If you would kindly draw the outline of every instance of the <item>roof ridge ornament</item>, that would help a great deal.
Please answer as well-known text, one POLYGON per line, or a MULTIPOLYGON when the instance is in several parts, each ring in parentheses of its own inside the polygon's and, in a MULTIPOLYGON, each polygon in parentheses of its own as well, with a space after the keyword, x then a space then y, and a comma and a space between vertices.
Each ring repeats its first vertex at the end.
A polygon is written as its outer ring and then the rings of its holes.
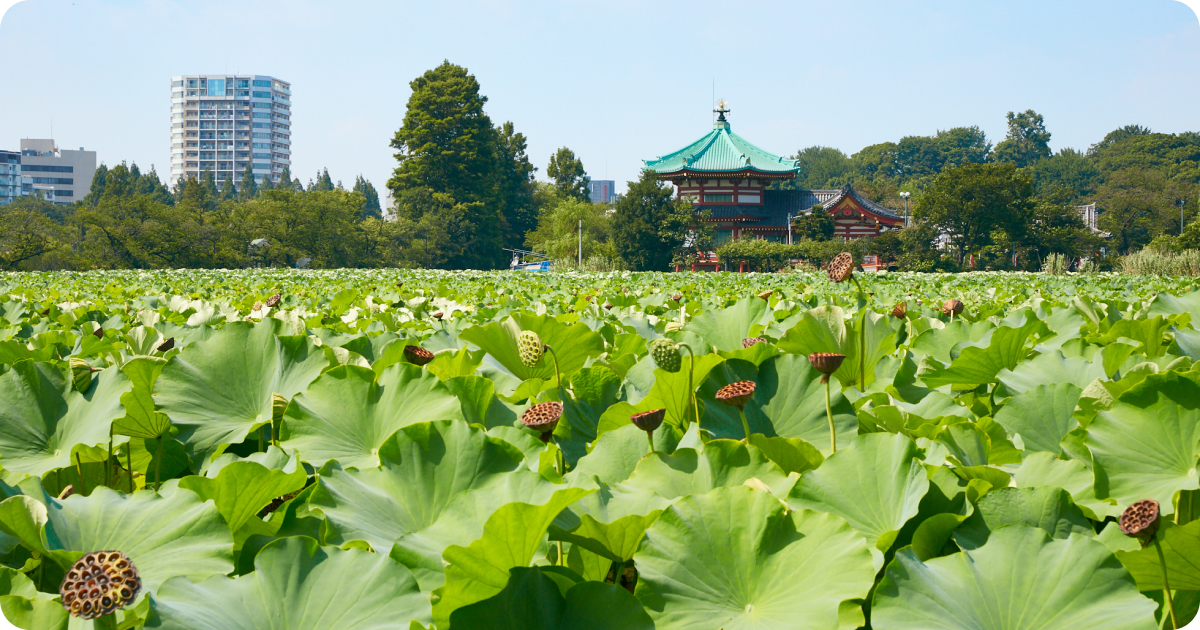
POLYGON ((717 108, 713 110, 715 114, 718 113, 718 122, 727 122, 725 114, 729 112, 728 103, 724 98, 717 101, 717 108))

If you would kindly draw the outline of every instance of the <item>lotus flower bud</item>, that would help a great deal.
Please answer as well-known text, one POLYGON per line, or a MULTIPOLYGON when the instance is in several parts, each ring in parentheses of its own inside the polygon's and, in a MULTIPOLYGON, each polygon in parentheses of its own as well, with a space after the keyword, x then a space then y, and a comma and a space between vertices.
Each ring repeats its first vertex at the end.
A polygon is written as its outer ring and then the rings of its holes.
POLYGON ((68 364, 72 374, 74 388, 81 393, 86 391, 90 388, 92 379, 92 373, 96 370, 80 358, 70 358, 68 364))
POLYGON ((1127 536, 1141 540, 1144 546, 1150 542, 1158 531, 1160 524, 1160 507, 1158 501, 1151 499, 1146 499, 1130 505, 1121 515, 1118 522, 1121 532, 1127 536))
POLYGON ((272 403, 273 421, 277 422, 281 420, 289 403, 288 398, 278 393, 272 393, 272 403))
POLYGON ((661 426, 665 416, 665 409, 657 409, 653 410, 634 414, 630 417, 631 422, 641 430, 651 433, 661 426))
POLYGON ((413 345, 408 345, 402 350, 405 358, 408 362, 418 366, 423 366, 431 362, 434 358, 434 354, 426 349, 413 345))
POLYGON ((665 332, 677 332, 683 330, 683 324, 677 321, 671 321, 666 324, 665 328, 665 332))
POLYGON ((518 337, 518 349, 521 361, 527 367, 534 368, 541 360, 545 351, 545 345, 534 331, 522 331, 518 337))
POLYGON ((750 400, 756 389, 756 383, 753 381, 740 381, 722 387, 716 394, 716 399, 725 405, 737 407, 740 409, 750 400))
POLYGON ((524 412, 520 419, 523 425, 540 433, 543 442, 548 442, 563 413, 563 404, 555 400, 534 405, 524 412))
POLYGON ((73 616, 85 619, 91 619, 112 613, 133 603, 141 589, 142 583, 137 569, 126 555, 119 551, 97 551, 85 555, 68 570, 60 587, 62 606, 73 616))
POLYGON ((765 338, 761 337, 754 337, 750 338, 742 339, 742 345, 743 349, 749 348, 755 345, 761 343, 765 343, 769 341, 765 338))
POLYGON ((853 272, 853 256, 848 252, 842 252, 833 258, 827 265, 827 273, 830 280, 835 283, 841 283, 850 279, 853 272))
POLYGON ((964 309, 964 305, 959 299, 952 298, 944 302, 942 309, 943 314, 948 315, 954 315, 956 316, 962 313, 964 309))
POLYGON ((907 301, 901 301, 895 305, 891 312, 892 316, 901 319, 905 319, 907 314, 907 301))
POLYGON ((655 364, 666 372, 675 373, 681 369, 682 363, 682 358, 678 345, 669 339, 665 338, 652 340, 648 346, 649 353, 655 364))

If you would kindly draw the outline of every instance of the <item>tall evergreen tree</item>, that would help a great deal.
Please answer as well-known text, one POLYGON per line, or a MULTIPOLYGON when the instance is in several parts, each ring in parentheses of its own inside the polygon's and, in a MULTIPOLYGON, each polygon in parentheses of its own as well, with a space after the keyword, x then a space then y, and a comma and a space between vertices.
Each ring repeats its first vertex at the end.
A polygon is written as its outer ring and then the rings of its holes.
POLYGON ((993 157, 996 161, 1012 163, 1019 168, 1028 166, 1041 159, 1050 157, 1051 151, 1048 145, 1052 135, 1046 129, 1043 116, 1031 109, 1019 114, 1008 112, 1007 117, 1008 130, 1006 138, 996 146, 993 157))
POLYGON ((506 122, 497 129, 497 194, 502 208, 506 231, 505 240, 509 247, 519 247, 524 243, 527 233, 538 227, 538 208, 535 202, 535 168, 526 155, 527 145, 525 136, 514 131, 513 123, 506 122))
POLYGON ((369 217, 382 218, 382 213, 379 198, 376 190, 370 182, 366 180, 363 176, 359 175, 356 180, 353 191, 362 194, 364 198, 364 202, 362 210, 362 217, 365 218, 369 217))
POLYGON ((673 200, 674 189, 669 185, 664 186, 651 171, 643 171, 638 182, 628 182, 628 192, 616 202, 613 218, 613 242, 618 254, 632 271, 666 271, 676 252, 687 240, 688 230, 694 218, 694 211, 690 202, 673 200))
POLYGON ((258 196, 258 188, 252 166, 252 162, 247 162, 241 178, 241 186, 238 192, 238 199, 242 201, 252 199, 258 196))
POLYGON ((200 180, 200 184, 205 187, 207 198, 213 200, 219 198, 220 192, 217 186, 214 173, 210 170, 206 169, 202 174, 200 180))
POLYGON ((495 166, 495 131, 483 107, 488 98, 480 94, 479 82, 464 68, 446 61, 409 83, 412 89, 402 127, 396 133, 390 145, 397 150, 395 156, 399 164, 388 183, 398 199, 404 189, 427 187, 435 192, 448 194, 460 202, 491 201, 492 183, 495 166))
POLYGON ((274 183, 271 178, 269 174, 265 174, 263 178, 261 185, 259 189, 259 195, 267 191, 271 190, 275 188, 274 183))
POLYGON ((237 198, 237 192, 233 182, 232 173, 227 173, 223 182, 220 195, 222 200, 233 200, 237 198))
POLYGON ((580 159, 568 147, 562 147, 551 156, 546 173, 553 181, 556 191, 565 198, 574 198, 583 201, 590 201, 590 179, 587 175, 580 159))
POLYGON ((99 200, 103 196, 106 183, 108 170, 105 164, 101 163, 95 170, 88 194, 85 198, 90 205, 94 206, 99 200))
POLYGON ((330 191, 334 190, 334 185, 326 167, 322 172, 318 173, 318 177, 315 181, 314 189, 318 191, 330 191))

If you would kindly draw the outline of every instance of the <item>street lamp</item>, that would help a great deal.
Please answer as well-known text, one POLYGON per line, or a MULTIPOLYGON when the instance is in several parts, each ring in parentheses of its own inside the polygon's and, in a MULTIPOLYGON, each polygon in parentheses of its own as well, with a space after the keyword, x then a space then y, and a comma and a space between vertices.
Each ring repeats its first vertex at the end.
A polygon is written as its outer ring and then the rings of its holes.
POLYGON ((899 194, 905 201, 905 208, 904 227, 908 228, 908 201, 911 195, 911 192, 900 192, 899 194))
POLYGON ((788 245, 792 245, 792 219, 799 215, 794 215, 790 213, 787 215, 788 233, 788 245))

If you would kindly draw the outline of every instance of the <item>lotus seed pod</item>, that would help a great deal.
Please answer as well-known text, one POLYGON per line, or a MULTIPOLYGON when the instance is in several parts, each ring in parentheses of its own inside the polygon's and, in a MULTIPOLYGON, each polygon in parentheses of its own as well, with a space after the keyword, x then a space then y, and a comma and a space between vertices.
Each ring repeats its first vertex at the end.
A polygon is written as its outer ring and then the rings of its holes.
POLYGON ((1120 516, 1118 524, 1123 534, 1141 540, 1144 547, 1154 537, 1160 527, 1160 507, 1158 501, 1151 499, 1146 499, 1132 504, 1120 516))
POLYGON ((956 316, 962 313, 964 309, 964 305, 959 299, 952 298, 944 302, 942 309, 943 314, 948 315, 954 315, 956 316))
POLYGON ((74 388, 81 393, 87 391, 91 385, 93 368, 82 359, 78 358, 71 358, 68 362, 72 375, 74 388))
POLYGON ((762 343, 766 343, 769 341, 765 338, 761 337, 754 337, 750 338, 742 339, 742 345, 743 349, 749 348, 757 344, 762 343))
POLYGON ((60 586, 61 604, 73 616, 85 619, 91 619, 110 614, 133 603, 140 592, 142 584, 139 573, 130 559, 121 551, 99 551, 86 554, 68 570, 60 586))
POLYGON ((750 400, 756 389, 756 383, 753 381, 740 381, 722 387, 716 394, 716 399, 720 402, 726 405, 741 408, 750 400))
POLYGON ((252 311, 261 311, 263 307, 264 306, 262 301, 256 301, 253 305, 252 311))
POLYGON ((433 312, 432 317, 438 320, 440 320, 444 317, 444 313, 442 311, 438 311, 434 313, 433 312))
POLYGON ((833 258, 827 265, 827 273, 829 278, 832 282, 839 283, 845 282, 851 278, 853 270, 853 256, 848 252, 842 252, 833 258))
POLYGON ((682 300, 683 296, 681 293, 676 293, 671 296, 671 300, 678 302, 682 300))
POLYGON ((272 393, 272 404, 273 420, 278 422, 282 419, 289 402, 288 398, 278 393, 272 393))
POLYGON ((167 352, 175 347, 175 338, 171 337, 166 339, 156 347, 157 352, 167 352))
POLYGON ((773 294, 773 290, 766 290, 756 295, 757 297, 764 300, 768 300, 773 294))
POLYGON ((434 354, 427 350, 418 346, 410 345, 404 348, 403 353, 408 362, 418 366, 423 366, 434 360, 434 354))
POLYGON ((661 426, 665 416, 665 409, 657 409, 653 410, 634 414, 630 417, 631 422, 641 430, 651 433, 661 426))
POLYGON ((677 332, 683 330, 683 324, 677 321, 671 321, 666 324, 665 328, 665 332, 677 332))
POLYGON ((281 300, 281 293, 277 292, 266 301, 266 306, 273 308, 278 306, 281 300))
POLYGON ((103 339, 103 328, 99 326, 97 326, 97 328, 93 331, 93 335, 98 339, 103 339))
POLYGON ((526 367, 532 368, 538 365, 544 355, 545 349, 545 345, 537 334, 532 331, 522 331, 518 337, 518 348, 521 361, 526 367))
POLYGON ((678 372, 681 368, 682 364, 682 357, 678 345, 669 339, 665 338, 652 340, 648 346, 649 353, 652 359, 657 366, 667 372, 674 373, 678 372))
POLYGON ((899 319, 905 319, 907 314, 907 301, 901 301, 895 305, 891 312, 892 316, 893 316, 899 319))
POLYGON ((822 382, 827 382, 828 376, 837 371, 845 359, 845 355, 834 353, 811 353, 808 358, 812 366, 817 370, 823 374, 822 382))
POLYGON ((543 442, 548 442, 563 413, 563 404, 555 400, 534 405, 522 414, 520 419, 523 425, 540 433, 543 442))

